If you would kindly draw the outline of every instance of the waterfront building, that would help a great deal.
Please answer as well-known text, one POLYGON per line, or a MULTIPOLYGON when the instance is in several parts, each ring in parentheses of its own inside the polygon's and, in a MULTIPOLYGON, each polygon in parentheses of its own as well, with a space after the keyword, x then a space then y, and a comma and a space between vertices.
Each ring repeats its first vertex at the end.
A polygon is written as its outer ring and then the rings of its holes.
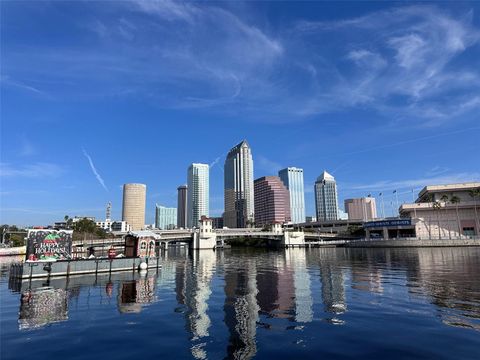
POLYGON ((177 208, 169 208, 156 204, 155 217, 155 228, 159 229, 168 230, 175 229, 177 221, 177 208))
POLYGON ((279 171, 278 175, 286 187, 289 191, 290 203, 290 207, 291 221, 294 223, 301 223, 305 222, 305 211, 304 188, 304 184, 303 169, 294 167, 289 167, 279 171))
POLYGON ((211 218, 212 222, 212 225, 214 229, 222 229, 224 225, 223 218, 224 217, 213 217, 211 218))
POLYGON ((85 219, 95 222, 96 220, 96 218, 92 216, 74 216, 72 219, 72 223, 74 224, 79 221, 85 219))
POLYGON ((324 171, 317 179, 314 187, 315 193, 315 197, 316 211, 317 221, 338 220, 338 202, 337 189, 336 182, 333 176, 328 173, 329 172, 324 171))
POLYGON ((399 212, 402 219, 411 219, 411 224, 415 229, 415 236, 418 238, 431 239, 445 239, 476 236, 480 236, 480 182, 473 182, 469 183, 465 183, 442 185, 430 185, 425 187, 419 192, 418 197, 413 204, 404 204, 400 206, 399 212))
POLYGON ((348 215, 348 219, 353 220, 362 220, 367 221, 372 220, 377 218, 377 215, 375 198, 369 197, 360 198, 346 199, 344 201, 346 211, 348 215))
POLYGON ((102 229, 106 231, 112 231, 111 227, 113 222, 111 219, 107 219, 104 221, 98 221, 95 223, 97 227, 102 229))
POLYGON ((188 207, 187 202, 188 186, 186 185, 182 185, 177 188, 178 193, 177 208, 178 209, 177 214, 177 227, 180 228, 186 228, 187 226, 188 207))
POLYGON ((291 220, 290 213, 290 199, 289 192, 279 177, 273 176, 266 176, 255 180, 254 185, 255 226, 271 225, 271 224, 288 222, 291 220))
POLYGON ((146 184, 131 183, 129 184, 124 184, 123 189, 122 219, 122 221, 126 221, 131 227, 133 231, 141 230, 145 224, 146 191, 146 184))
POLYGON ((225 161, 224 170, 224 200, 225 204, 224 221, 224 226, 232 228, 245 228, 252 224, 254 217, 254 196, 253 173, 253 162, 251 150, 247 142, 244 140, 230 150, 225 161))
POLYGON ((132 231, 132 229, 130 225, 125 221, 115 221, 111 223, 111 231, 116 232, 127 232, 132 231))
POLYGON ((188 169, 188 173, 187 212, 187 225, 189 228, 198 227, 199 221, 202 216, 209 216, 209 164, 192 163, 188 169))

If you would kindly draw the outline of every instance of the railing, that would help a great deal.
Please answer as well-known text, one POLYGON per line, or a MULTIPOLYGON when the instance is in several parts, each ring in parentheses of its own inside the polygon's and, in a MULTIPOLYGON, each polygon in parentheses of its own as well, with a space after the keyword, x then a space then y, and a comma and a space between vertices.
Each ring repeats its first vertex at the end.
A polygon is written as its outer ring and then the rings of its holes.
POLYGON ((441 237, 406 237, 390 238, 386 239, 382 237, 378 238, 372 238, 368 239, 366 238, 347 240, 350 242, 360 242, 383 241, 395 241, 399 240, 404 241, 429 241, 433 240, 438 241, 436 240, 443 241, 458 241, 471 240, 480 241, 480 236, 463 236, 459 237, 453 237, 449 238, 441 237))

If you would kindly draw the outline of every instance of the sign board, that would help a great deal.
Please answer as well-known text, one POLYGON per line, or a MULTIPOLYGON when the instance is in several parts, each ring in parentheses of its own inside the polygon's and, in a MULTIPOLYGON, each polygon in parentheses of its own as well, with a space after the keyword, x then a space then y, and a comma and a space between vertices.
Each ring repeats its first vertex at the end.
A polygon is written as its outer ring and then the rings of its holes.
POLYGON ((71 258, 72 242, 72 238, 73 230, 34 229, 29 229, 27 237, 27 259, 33 255, 36 260, 59 260, 71 258))
POLYGON ((402 226, 411 226, 411 220, 410 218, 407 218, 403 219, 395 219, 389 220, 373 221, 364 223, 364 228, 379 228, 383 227, 402 226))

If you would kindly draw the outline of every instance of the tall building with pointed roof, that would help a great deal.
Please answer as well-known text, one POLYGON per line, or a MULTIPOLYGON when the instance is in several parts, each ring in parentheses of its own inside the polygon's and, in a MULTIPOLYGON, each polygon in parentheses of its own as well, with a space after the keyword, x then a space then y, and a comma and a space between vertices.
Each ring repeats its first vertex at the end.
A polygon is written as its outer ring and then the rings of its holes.
POLYGON ((254 195, 253 172, 253 161, 250 147, 246 140, 243 141, 231 149, 227 155, 224 167, 224 197, 225 203, 224 222, 224 226, 234 228, 245 228, 252 224, 254 220, 254 195))
POLYGON ((315 198, 317 221, 338 220, 338 201, 336 181, 332 175, 325 171, 317 179, 315 183, 315 198))

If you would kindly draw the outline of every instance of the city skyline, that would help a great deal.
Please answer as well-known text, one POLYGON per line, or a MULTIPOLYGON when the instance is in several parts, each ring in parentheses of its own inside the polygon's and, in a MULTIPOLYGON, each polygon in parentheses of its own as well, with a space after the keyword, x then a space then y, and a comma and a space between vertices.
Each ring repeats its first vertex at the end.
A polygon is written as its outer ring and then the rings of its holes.
MULTIPOLYGON (((313 2, 294 7, 287 3, 189 3, 159 2, 150 8, 140 1, 108 2, 9 2, 2 2, 1 107, 0 222, 23 225, 43 225, 68 215, 104 217, 104 203, 112 202, 112 219, 121 219, 122 184, 132 182, 148 184, 146 209, 153 209, 156 203, 176 208, 177 186, 185 182, 185 168, 192 162, 210 163, 210 216, 221 216, 224 208, 224 177, 222 162, 231 146, 246 138, 254 151, 255 178, 275 175, 285 167, 304 168, 306 216, 315 215, 313 188, 317 175, 325 168, 337 179, 341 208, 345 199, 383 195, 386 216, 391 215, 396 189, 399 203, 408 202, 424 185, 479 181, 480 175, 478 113, 479 109, 480 3, 404 4, 385 2, 353 4, 340 8, 333 3, 313 2), (184 37, 178 38, 177 28, 185 28, 184 37)), ((154 223, 154 211, 147 211, 145 223, 154 223)))

